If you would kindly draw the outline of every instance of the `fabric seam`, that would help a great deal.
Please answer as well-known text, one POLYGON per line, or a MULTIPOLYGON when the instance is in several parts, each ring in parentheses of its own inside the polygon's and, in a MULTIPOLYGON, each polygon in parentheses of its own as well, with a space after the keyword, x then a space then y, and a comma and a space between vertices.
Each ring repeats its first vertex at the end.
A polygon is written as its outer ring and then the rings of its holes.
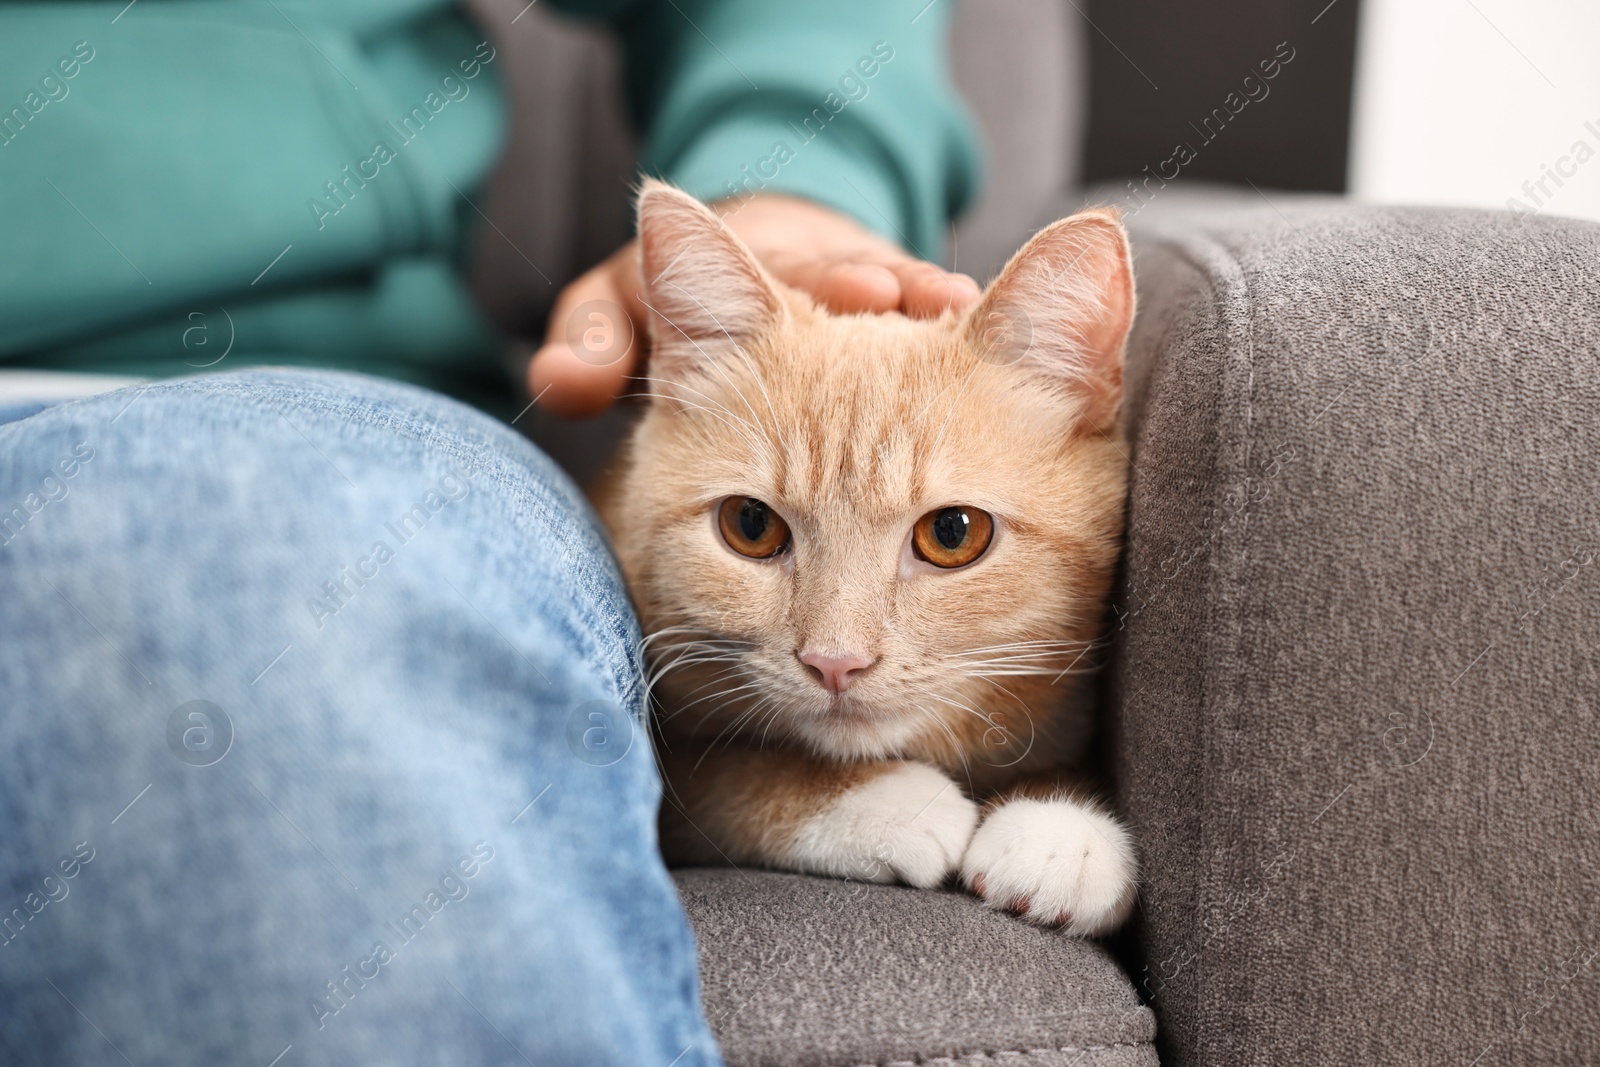
MULTIPOLYGON (((1223 609, 1219 593, 1238 577, 1237 554, 1219 542, 1218 510, 1233 481, 1241 476, 1239 451, 1242 447, 1247 465, 1253 427, 1253 335, 1250 329, 1252 296, 1237 258, 1224 246, 1203 231, 1168 236, 1160 243, 1180 257, 1205 283, 1204 299, 1214 324, 1207 340, 1218 348, 1223 379, 1219 386, 1211 421, 1217 429, 1211 460, 1215 489, 1206 521, 1209 614, 1207 648, 1201 673, 1199 693, 1202 796, 1214 797, 1209 783, 1225 781, 1226 748, 1215 735, 1217 693, 1230 690, 1233 710, 1223 709, 1230 731, 1237 734, 1242 674, 1219 661, 1225 648, 1228 664, 1237 664, 1241 640, 1238 614, 1223 609), (1230 447, 1221 429, 1229 415, 1240 412, 1241 402, 1244 422, 1243 445, 1230 447), (1229 297, 1236 294, 1242 304, 1243 322, 1231 311, 1229 297), (1242 398, 1236 368, 1242 358, 1245 384, 1242 398), (1222 676, 1231 670, 1232 682, 1222 676)), ((1196 886, 1191 928, 1199 931, 1207 903, 1207 887, 1217 885, 1216 810, 1209 803, 1202 813, 1200 861, 1205 864, 1205 873, 1196 886)), ((1193 1016, 1197 1021, 1206 1018, 1208 999, 1205 967, 1194 971, 1196 991, 1193 1016)), ((1206 1059, 1207 1031, 1202 1024, 1190 1036, 1197 1060, 1206 1059)))

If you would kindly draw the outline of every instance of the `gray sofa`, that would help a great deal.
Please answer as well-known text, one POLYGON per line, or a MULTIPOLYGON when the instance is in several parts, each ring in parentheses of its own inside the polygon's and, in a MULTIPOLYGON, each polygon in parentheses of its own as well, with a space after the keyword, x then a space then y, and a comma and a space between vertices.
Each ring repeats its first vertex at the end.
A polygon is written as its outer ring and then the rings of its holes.
MULTIPOLYGON (((983 909, 971 897, 748 870, 684 870, 676 878, 699 936, 706 1011, 730 1064, 806 1067, 939 1063, 1061 1067, 1068 1064, 1575 1064, 1600 1062, 1600 511, 1600 225, 1486 212, 1358 207, 1333 198, 1206 190, 1177 181, 1134 218, 1140 309, 1129 354, 1128 419, 1133 467, 1126 560, 1112 621, 1115 653, 1105 677, 1103 752, 1144 857, 1141 904, 1129 930, 1106 945, 1074 941, 983 909)), ((990 196, 958 230, 959 265, 982 274, 1038 224, 1084 202, 1071 194, 1084 27, 1071 9, 1052 3, 993 0, 966 5, 955 65, 1001 162, 990 196)), ((533 13, 508 46, 546 49, 542 93, 605 94, 605 42, 549 24, 533 13)), ((573 270, 616 236, 622 213, 608 206, 556 250, 573 270)), ((535 436, 567 456, 594 452, 568 428, 537 425, 535 436)), ((613 146, 572 167, 626 169, 626 149, 613 146)), ((509 297, 500 290, 505 314, 536 321, 539 309, 509 297)))

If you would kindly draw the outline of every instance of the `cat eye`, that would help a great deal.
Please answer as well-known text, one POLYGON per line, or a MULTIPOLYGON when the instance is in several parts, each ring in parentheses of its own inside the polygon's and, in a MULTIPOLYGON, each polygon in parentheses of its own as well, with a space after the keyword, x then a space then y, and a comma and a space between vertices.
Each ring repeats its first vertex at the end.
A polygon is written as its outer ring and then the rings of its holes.
POLYGON ((992 541, 994 526, 992 517, 982 509, 958 505, 931 511, 916 522, 912 535, 912 549, 916 557, 941 568, 950 569, 965 566, 982 556, 992 541))
POLYGON ((725 543, 737 553, 751 558, 764 559, 773 557, 788 549, 790 542, 790 531, 785 521, 763 501, 752 497, 733 496, 725 499, 718 507, 718 526, 725 543))

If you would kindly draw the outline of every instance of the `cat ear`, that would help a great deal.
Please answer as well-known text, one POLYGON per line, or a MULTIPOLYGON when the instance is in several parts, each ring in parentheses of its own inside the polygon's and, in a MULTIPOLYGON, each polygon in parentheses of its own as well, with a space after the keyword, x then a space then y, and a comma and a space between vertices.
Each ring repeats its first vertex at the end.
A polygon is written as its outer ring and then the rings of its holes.
POLYGON ((1113 210, 1089 210, 1051 224, 1033 237, 1013 257, 968 316, 967 338, 986 362, 1019 367, 1078 404, 1084 424, 1091 429, 1110 429, 1121 403, 1124 350, 1134 311, 1134 292, 1130 250, 1126 233, 1113 210))
POLYGON ((637 210, 645 302, 648 306, 652 345, 652 377, 673 380, 732 346, 741 347, 775 323, 784 305, 772 281, 747 247, 707 206, 688 194, 659 181, 646 180, 639 198, 637 210))

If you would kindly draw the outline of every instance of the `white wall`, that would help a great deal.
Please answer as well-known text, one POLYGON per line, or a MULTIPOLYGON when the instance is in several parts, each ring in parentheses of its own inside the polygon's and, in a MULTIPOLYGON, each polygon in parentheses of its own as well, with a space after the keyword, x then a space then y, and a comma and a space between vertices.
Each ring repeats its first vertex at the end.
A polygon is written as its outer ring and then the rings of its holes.
POLYGON ((1350 188, 1355 198, 1376 203, 1447 204, 1507 209, 1512 199, 1532 213, 1600 219, 1600 0, 1363 0, 1358 48, 1350 188))

